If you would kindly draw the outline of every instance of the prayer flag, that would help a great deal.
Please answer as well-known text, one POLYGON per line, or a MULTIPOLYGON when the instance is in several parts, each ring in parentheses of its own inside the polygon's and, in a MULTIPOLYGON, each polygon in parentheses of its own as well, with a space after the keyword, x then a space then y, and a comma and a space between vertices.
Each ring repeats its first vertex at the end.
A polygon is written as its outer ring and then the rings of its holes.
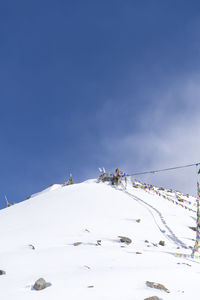
POLYGON ((199 237, 200 227, 200 211, 199 207, 200 195, 200 169, 198 170, 197 168, 197 199, 196 203, 197 207, 197 219, 196 236, 196 240, 195 245, 193 249, 192 255, 194 255, 195 252, 199 252, 198 251, 200 247, 199 237))

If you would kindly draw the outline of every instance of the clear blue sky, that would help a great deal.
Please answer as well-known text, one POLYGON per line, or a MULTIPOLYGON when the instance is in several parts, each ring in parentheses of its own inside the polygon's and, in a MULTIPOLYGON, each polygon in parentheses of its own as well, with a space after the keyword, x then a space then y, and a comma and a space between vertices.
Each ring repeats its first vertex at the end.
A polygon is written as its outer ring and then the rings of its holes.
MULTIPOLYGON (((52 183, 63 183, 71 171, 76 182, 98 176, 98 167, 103 166, 110 170, 119 166, 129 172, 198 161, 199 125, 197 113, 200 106, 199 94, 200 42, 200 1, 171 0, 167 1, 149 0, 63 1, 59 0, 23 1, 8 0, 0 2, 0 167, 0 208, 5 207, 4 193, 11 202, 20 202, 28 196, 45 188, 52 183)), ((183 182, 176 182, 180 187, 185 186, 183 182)), ((170 177, 165 181, 171 185, 170 177)))

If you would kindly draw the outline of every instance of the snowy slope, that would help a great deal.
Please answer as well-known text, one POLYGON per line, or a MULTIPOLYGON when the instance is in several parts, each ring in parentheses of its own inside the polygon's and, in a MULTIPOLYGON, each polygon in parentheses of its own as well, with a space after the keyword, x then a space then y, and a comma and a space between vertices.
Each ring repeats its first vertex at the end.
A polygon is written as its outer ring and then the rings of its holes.
POLYGON ((98 183, 94 180, 90 180, 83 183, 64 187, 56 185, 19 204, 0 211, 0 269, 5 270, 6 274, 0 276, 0 299, 7 300, 27 300, 37 299, 48 300, 63 299, 78 300, 100 299, 109 300, 138 300, 157 295, 162 299, 190 299, 197 294, 200 275, 200 260, 182 258, 174 256, 177 252, 191 254, 190 246, 194 245, 195 232, 188 227, 195 226, 196 220, 195 212, 187 210, 170 202, 155 194, 134 188, 129 184, 126 190, 114 187, 105 183, 98 183), (32 286, 39 277, 45 278, 52 285, 41 291, 32 290, 32 286), (145 285, 146 280, 162 283, 169 289, 170 293, 149 288, 145 285), (128 245, 120 242, 118 236, 125 236, 132 239, 132 243, 128 245), (165 246, 158 245, 161 240, 166 242, 165 246), (82 242, 79 246, 74 246, 74 242, 82 242), (101 240, 101 245, 97 245, 97 240, 101 240), (35 246, 34 251, 30 245, 35 246))

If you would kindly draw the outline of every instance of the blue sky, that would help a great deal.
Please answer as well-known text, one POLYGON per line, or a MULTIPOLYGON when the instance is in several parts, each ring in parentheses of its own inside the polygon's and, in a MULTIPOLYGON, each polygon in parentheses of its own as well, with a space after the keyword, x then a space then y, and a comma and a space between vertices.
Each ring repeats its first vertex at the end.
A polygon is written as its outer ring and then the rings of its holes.
MULTIPOLYGON (((58 1, 15 1, 11 0, 0 2, 0 142, 0 208, 5 207, 4 193, 12 203, 21 201, 31 194, 45 188, 52 183, 63 183, 71 171, 76 182, 98 176, 98 167, 103 166, 110 171, 119 166, 128 172, 140 171, 200 161, 199 146, 200 123, 199 119, 200 103, 200 1, 161 1, 157 0, 145 1, 110 1, 58 1)), ((195 193, 195 169, 177 173, 141 178, 164 186, 173 187, 195 193)))

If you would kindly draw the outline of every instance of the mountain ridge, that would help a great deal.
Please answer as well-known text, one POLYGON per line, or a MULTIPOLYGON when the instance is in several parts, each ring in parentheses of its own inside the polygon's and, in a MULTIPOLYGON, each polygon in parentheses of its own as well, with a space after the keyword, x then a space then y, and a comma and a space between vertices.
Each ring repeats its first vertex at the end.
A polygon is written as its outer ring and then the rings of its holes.
MULTIPOLYGON (((30 199, 0 211, 1 263, 0 267, 6 271, 5 275, 0 276, 0 287, 4 300, 51 299, 59 298, 64 300, 68 295, 73 300, 84 299, 132 299, 139 300, 154 295, 166 299, 189 299, 193 293, 197 292, 196 285, 198 281, 198 261, 190 259, 191 268, 185 264, 189 259, 182 257, 176 258, 179 253, 189 255, 194 242, 195 234, 189 227, 195 225, 196 217, 195 213, 167 201, 163 197, 141 188, 133 187, 129 180, 126 190, 123 186, 113 186, 108 183, 98 183, 94 180, 89 180, 82 183, 62 187, 57 185, 34 195, 30 199), (32 290, 35 281, 43 276, 52 285, 44 290, 36 292, 32 290), (146 286, 145 281, 155 281, 166 285, 171 293, 167 294, 162 291, 152 289, 146 286), (120 242, 120 235, 131 239, 132 243, 128 244, 120 242), (176 277, 181 278, 180 283, 175 281, 176 277), (160 245, 160 241, 164 241, 164 246, 160 245), (12 286, 12 290, 8 287, 12 286)), ((195 198, 188 198, 182 195, 185 200, 191 200, 191 205, 195 202, 195 198)))

